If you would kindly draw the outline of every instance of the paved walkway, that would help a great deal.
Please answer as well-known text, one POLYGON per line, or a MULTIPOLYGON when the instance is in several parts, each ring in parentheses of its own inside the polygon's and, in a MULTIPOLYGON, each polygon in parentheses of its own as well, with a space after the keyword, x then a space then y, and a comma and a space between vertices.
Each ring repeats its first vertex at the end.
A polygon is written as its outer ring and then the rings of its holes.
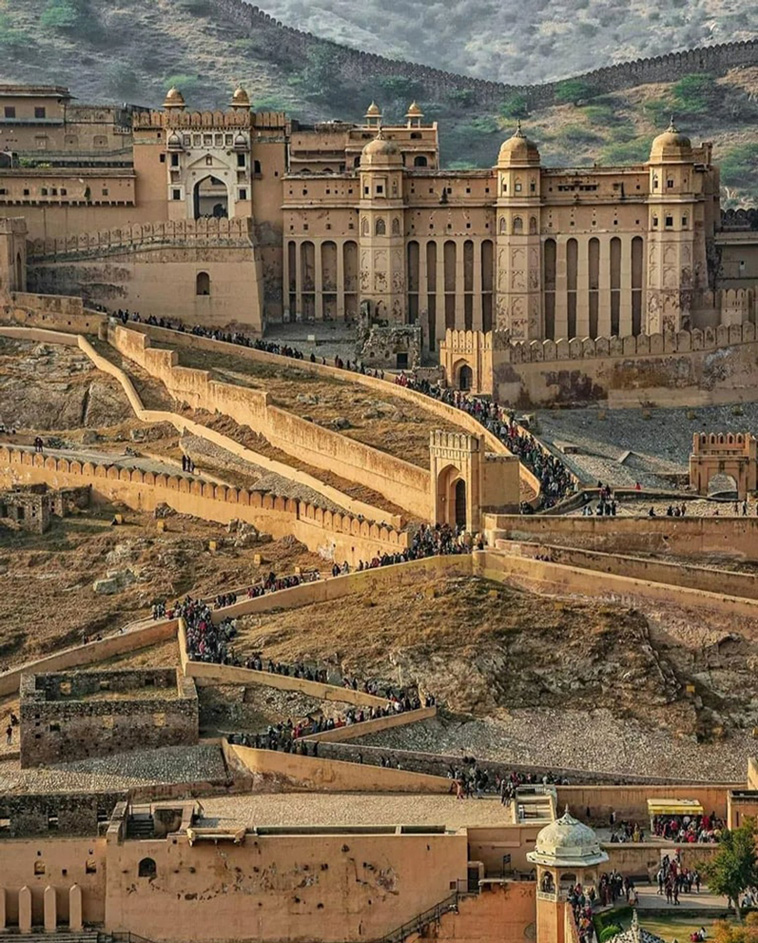
POLYGON ((640 911, 660 910, 674 914, 680 911, 695 910, 701 910, 706 914, 713 916, 727 912, 728 906, 726 898, 709 893, 702 884, 700 894, 693 892, 680 894, 680 905, 668 904, 665 895, 659 895, 657 885, 650 884, 646 885, 636 885, 639 897, 639 907, 640 911))

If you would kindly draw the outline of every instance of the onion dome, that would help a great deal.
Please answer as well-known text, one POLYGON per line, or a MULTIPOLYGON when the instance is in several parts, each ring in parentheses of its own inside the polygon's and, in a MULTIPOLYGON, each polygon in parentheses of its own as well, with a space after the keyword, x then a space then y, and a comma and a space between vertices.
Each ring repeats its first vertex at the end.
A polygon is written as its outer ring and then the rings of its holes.
POLYGON ((509 165, 531 165, 540 163, 540 154, 537 146, 524 135, 519 121, 515 134, 502 144, 499 152, 498 161, 498 166, 509 165))
POLYGON ((185 101, 181 92, 175 87, 171 87, 167 93, 164 103, 164 109, 185 109, 185 101))
POLYGON ((691 141, 687 136, 679 132, 675 125, 673 117, 666 131, 656 137, 652 144, 649 163, 674 162, 672 163, 691 162, 693 158, 691 141))

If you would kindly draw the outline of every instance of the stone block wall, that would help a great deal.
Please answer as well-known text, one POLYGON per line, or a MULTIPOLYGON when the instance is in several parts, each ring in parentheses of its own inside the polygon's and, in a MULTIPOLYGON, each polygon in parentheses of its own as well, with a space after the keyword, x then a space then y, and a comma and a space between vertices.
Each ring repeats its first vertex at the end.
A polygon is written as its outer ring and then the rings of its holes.
POLYGON ((125 794, 117 792, 81 793, 8 794, 0 797, 0 838, 23 838, 33 836, 96 836, 101 829, 105 828, 117 803, 125 798, 125 794))
POLYGON ((22 676, 20 688, 21 702, 21 767, 36 766, 115 753, 198 743, 198 701, 194 682, 172 669, 97 671, 22 676))

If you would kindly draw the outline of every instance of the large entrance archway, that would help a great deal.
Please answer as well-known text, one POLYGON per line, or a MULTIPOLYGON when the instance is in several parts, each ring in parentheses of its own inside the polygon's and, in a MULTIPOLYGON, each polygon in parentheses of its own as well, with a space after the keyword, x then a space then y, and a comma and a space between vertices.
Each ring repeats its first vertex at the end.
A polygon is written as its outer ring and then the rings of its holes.
POLYGON ((473 372, 470 366, 464 364, 460 369, 458 377, 458 386, 461 391, 466 391, 471 390, 473 382, 473 372))
POLYGON ((228 218, 229 212, 229 199, 226 185, 218 177, 208 176, 200 180, 195 186, 193 195, 194 205, 194 218, 197 219, 210 217, 215 218, 228 218))
POLYGON ((721 472, 715 474, 709 479, 707 487, 707 496, 710 498, 726 500, 736 500, 738 496, 739 488, 737 480, 731 475, 721 472))

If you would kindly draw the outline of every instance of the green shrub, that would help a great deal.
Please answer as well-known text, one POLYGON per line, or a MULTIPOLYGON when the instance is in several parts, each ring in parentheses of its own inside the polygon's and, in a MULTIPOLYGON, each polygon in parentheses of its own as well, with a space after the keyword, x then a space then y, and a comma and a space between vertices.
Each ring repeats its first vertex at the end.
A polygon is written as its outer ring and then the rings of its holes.
POLYGON ((721 183, 728 187, 734 187, 754 189, 758 186, 758 143, 747 143, 731 147, 722 157, 720 163, 721 183))
POLYGON ((555 91, 555 99, 558 104, 579 104, 581 101, 595 97, 596 92, 593 86, 585 80, 579 79, 567 79, 557 84, 555 91))
POLYGON ((32 44, 30 37, 22 30, 14 27, 9 17, 5 13, 0 13, 0 49, 9 54, 25 49, 29 49, 32 44))
POLYGON ((510 97, 503 102, 500 107, 500 113, 503 117, 515 119, 527 117, 528 113, 527 100, 525 96, 521 94, 517 94, 510 97))
POLYGON ((600 136, 589 129, 585 126, 576 124, 578 125, 567 125, 559 129, 556 133, 554 139, 563 146, 580 146, 601 143, 604 139, 600 136))
POLYGON ((78 23, 80 15, 80 11, 72 0, 49 0, 40 18, 40 25, 45 28, 64 29, 75 29, 78 23))
POLYGON ((713 75, 696 73, 686 75, 673 86, 672 92, 676 110, 687 114, 696 115, 702 114, 717 106, 721 97, 720 90, 713 75))
POLYGON ((619 924, 615 923, 606 926, 601 932, 599 936, 599 943, 605 943, 622 931, 622 927, 619 924))
POLYGON ((649 138, 645 136, 636 138, 630 141, 609 144, 603 148, 600 154, 601 161, 606 164, 623 164, 645 162, 649 156, 651 143, 649 138))

